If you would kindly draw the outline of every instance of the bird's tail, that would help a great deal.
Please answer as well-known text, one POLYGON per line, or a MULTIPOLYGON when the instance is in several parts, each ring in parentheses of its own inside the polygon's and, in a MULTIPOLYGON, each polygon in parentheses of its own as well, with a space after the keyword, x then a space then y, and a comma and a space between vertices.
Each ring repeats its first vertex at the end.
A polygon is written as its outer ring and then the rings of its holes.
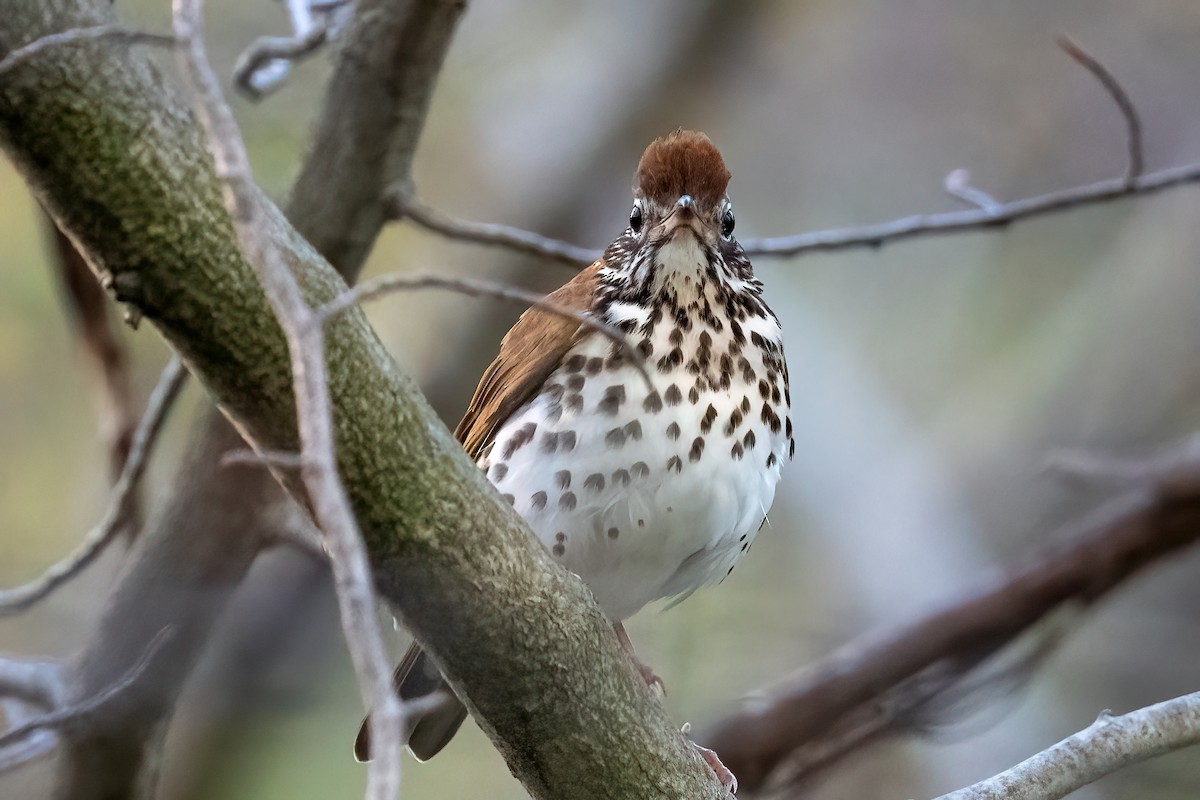
MULTIPOLYGON (((447 701, 409 719, 407 747, 418 761, 426 761, 442 750, 453 737, 467 716, 467 709, 453 694, 449 686, 426 653, 414 642, 396 669, 394 681, 398 695, 404 702, 441 692, 448 696, 447 701)), ((362 763, 372 759, 368 717, 362 724, 354 745, 355 758, 362 763)))

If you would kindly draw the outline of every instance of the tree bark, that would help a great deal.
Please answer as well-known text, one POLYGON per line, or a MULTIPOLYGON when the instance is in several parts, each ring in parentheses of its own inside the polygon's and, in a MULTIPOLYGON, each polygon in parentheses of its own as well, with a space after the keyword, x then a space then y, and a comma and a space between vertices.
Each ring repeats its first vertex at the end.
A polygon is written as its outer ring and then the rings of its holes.
MULTIPOLYGON (((430 649, 518 777, 535 797, 718 797, 724 794, 620 651, 609 626, 580 580, 558 567, 463 453, 409 379, 397 369, 359 311, 354 310, 329 324, 327 347, 339 467, 374 564, 379 585, 421 643, 430 649)), ((118 299, 136 307, 173 346, 244 435, 271 450, 295 450, 296 431, 286 347, 252 271, 239 252, 210 159, 192 116, 151 66, 130 49, 100 43, 59 46, 10 74, 0 86, 0 142, 48 209, 96 270, 108 279, 118 299)), ((8 49, 55 30, 103 22, 109 5, 27 0, 13 4, 0 24, 0 42, 8 49)), ((310 303, 326 302, 345 288, 345 283, 264 197, 266 229, 283 250, 310 303)))

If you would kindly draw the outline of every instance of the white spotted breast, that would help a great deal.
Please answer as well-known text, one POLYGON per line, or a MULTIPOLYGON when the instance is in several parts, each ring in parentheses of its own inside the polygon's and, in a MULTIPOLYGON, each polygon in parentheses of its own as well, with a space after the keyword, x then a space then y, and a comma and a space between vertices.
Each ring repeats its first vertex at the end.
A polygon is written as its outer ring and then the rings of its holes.
POLYGON ((685 331, 673 323, 653 325, 639 344, 651 376, 650 384, 602 335, 583 336, 532 399, 504 422, 479 462, 494 485, 505 495, 553 555, 589 585, 602 609, 614 622, 627 618, 652 601, 686 594, 724 578, 751 544, 773 500, 782 460, 790 454, 791 426, 788 420, 786 370, 776 368, 782 361, 778 321, 769 315, 747 319, 736 340, 726 325, 721 332, 698 323, 685 331))

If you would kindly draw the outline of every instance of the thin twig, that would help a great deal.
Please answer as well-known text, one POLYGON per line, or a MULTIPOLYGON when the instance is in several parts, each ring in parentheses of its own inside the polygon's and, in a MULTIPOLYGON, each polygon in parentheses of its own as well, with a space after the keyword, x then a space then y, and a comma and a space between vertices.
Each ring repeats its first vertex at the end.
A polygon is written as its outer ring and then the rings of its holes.
POLYGON ((23 611, 75 576, 92 563, 129 523, 132 503, 147 465, 149 455, 165 421, 167 414, 184 383, 188 374, 177 357, 173 357, 164 369, 147 403, 147 408, 133 436, 128 457, 110 495, 107 508, 99 524, 88 532, 80 546, 66 559, 55 564, 35 581, 12 589, 0 591, 0 616, 12 615, 23 611))
POLYGON ((258 38, 239 57, 234 67, 233 77, 235 86, 246 96, 255 100, 261 99, 274 89, 280 86, 290 71, 292 64, 317 51, 328 40, 328 25, 322 20, 302 33, 298 30, 295 36, 289 37, 265 36, 258 38))
POLYGON ((375 618, 375 592, 368 558, 335 464, 330 395, 326 375, 323 329, 308 306, 295 279, 274 243, 260 234, 260 196, 253 182, 243 140, 206 56, 202 33, 201 0, 173 0, 173 29, 186 46, 180 49, 181 68, 192 88, 194 106, 204 128, 242 251, 255 271, 286 338, 291 364, 298 431, 303 459, 301 474, 311 511, 326 540, 341 613, 342 626, 356 671, 364 705, 371 716, 371 737, 380 743, 380 756, 368 767, 367 798, 394 800, 399 788, 402 710, 392 688, 391 669, 375 618))
MULTIPOLYGON (((926 236, 991 230, 1038 216, 1105 203, 1132 196, 1150 194, 1184 185, 1200 182, 1200 162, 1141 174, 1131 181, 1124 177, 1096 182, 979 209, 914 215, 872 225, 822 230, 787 236, 744 239, 741 246, 747 255, 785 257, 866 247, 877 248, 893 242, 926 236)), ((407 206, 406 216, 427 229, 453 240, 501 247, 578 267, 586 266, 601 256, 601 251, 588 249, 512 227, 454 219, 423 205, 416 214, 411 206, 407 206)))
POLYGON ((60 704, 64 690, 62 679, 62 663, 58 661, 32 661, 12 659, 0 659, 0 698, 11 698, 19 700, 26 704, 52 709, 60 704))
POLYGON ((956 169, 947 174, 943 184, 947 193, 966 204, 987 212, 992 212, 1001 205, 994 197, 970 184, 970 172, 965 169, 956 169))
POLYGON ((77 28, 46 35, 11 51, 7 56, 0 60, 0 76, 33 58, 47 48, 70 44, 109 40, 124 44, 151 44, 165 46, 172 46, 178 42, 173 35, 132 29, 118 25, 102 25, 93 27, 77 28))
POLYGON ((1125 122, 1128 154, 1128 160, 1124 180, 1127 185, 1131 185, 1143 173, 1144 161, 1142 129, 1140 117, 1128 94, 1110 70, 1065 34, 1060 34, 1056 39, 1058 45, 1074 60, 1090 72, 1102 85, 1119 109, 1125 122))
POLYGON ((71 705, 34 718, 3 733, 0 737, 0 751, 17 743, 36 731, 56 728, 85 718, 101 710, 110 702, 133 685, 149 666, 152 660, 172 634, 172 628, 167 627, 158 632, 135 663, 110 685, 87 698, 71 705))
POLYGON ((257 451, 247 448, 228 451, 221 456, 220 466, 224 468, 239 466, 273 467, 291 470, 297 470, 303 467, 303 458, 301 454, 290 452, 265 450, 257 451))
POLYGON ((979 783, 942 796, 936 800, 1057 800, 1103 777, 1129 765, 1200 743, 1200 691, 1115 717, 1105 712, 1090 726, 1006 771, 979 783))
POLYGON ((390 274, 374 278, 347 290, 315 310, 316 319, 324 322, 353 306, 395 292, 432 288, 443 289, 472 296, 492 297, 517 303, 577 321, 582 325, 599 333, 612 341, 616 347, 628 357, 647 382, 651 380, 644 356, 621 330, 598 319, 591 314, 556 303, 545 296, 516 287, 465 277, 448 277, 431 274, 390 274))
POLYGON ((499 246, 521 253, 534 255, 572 267, 579 268, 591 264, 601 255, 601 251, 588 249, 518 228, 501 224, 476 222, 456 218, 423 204, 412 198, 406 199, 398 197, 391 202, 391 215, 397 219, 409 219, 420 226, 454 240, 479 244, 499 246))

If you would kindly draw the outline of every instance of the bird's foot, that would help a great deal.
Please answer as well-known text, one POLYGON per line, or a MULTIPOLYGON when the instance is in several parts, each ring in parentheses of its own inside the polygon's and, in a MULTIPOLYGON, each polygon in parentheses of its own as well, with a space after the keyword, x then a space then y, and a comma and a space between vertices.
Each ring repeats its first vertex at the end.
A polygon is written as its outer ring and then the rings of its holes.
POLYGON ((639 658, 622 623, 615 623, 613 627, 620 643, 633 662, 642 678, 651 689, 660 696, 666 696, 665 684, 662 678, 648 665, 639 658))

